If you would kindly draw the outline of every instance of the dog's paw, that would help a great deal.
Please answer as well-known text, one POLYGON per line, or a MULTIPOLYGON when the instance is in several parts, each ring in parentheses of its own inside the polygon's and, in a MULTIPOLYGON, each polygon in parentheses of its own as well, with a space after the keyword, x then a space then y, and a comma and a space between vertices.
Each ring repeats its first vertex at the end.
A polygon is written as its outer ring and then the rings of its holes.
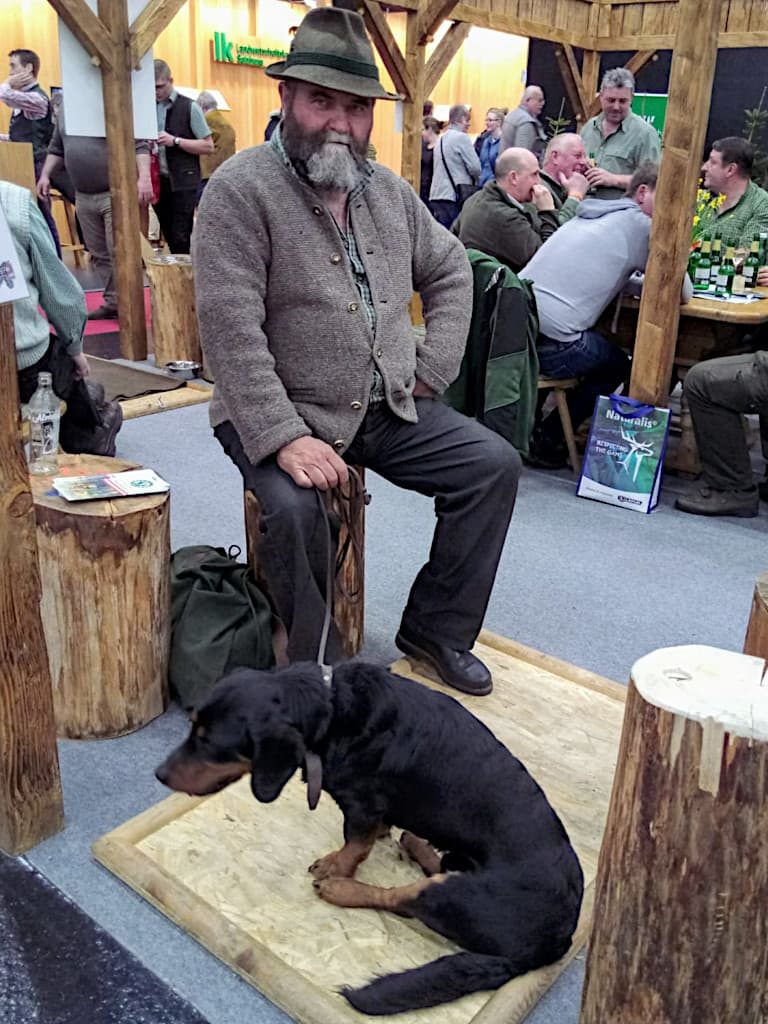
POLYGON ((308 868, 308 872, 313 875, 315 879, 320 880, 341 875, 342 873, 339 863, 337 850, 318 859, 308 868))
POLYGON ((313 886, 318 896, 328 903, 343 907, 353 907, 362 905, 360 901, 360 884, 353 879, 343 878, 325 878, 313 881, 313 886))

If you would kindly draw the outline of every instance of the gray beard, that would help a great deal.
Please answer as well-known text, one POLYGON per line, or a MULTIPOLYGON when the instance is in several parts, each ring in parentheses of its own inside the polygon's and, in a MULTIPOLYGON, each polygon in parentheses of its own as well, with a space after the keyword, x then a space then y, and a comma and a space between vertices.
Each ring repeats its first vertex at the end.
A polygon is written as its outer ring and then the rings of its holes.
POLYGON ((361 165, 347 146, 329 142, 324 144, 306 160, 306 173, 308 181, 317 188, 350 192, 359 184, 363 176, 361 165))

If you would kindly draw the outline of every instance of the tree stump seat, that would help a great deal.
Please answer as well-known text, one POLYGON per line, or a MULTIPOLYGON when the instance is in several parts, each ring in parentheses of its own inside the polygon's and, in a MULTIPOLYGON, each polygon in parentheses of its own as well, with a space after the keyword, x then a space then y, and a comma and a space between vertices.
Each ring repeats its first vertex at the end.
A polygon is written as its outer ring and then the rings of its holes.
POLYGON ((172 255, 154 255, 145 259, 145 267, 151 290, 153 347, 156 365, 162 369, 168 362, 186 360, 202 363, 202 354, 196 312, 194 280, 191 257, 184 254, 172 255))
POLYGON ((51 675, 57 733, 70 738, 115 737, 139 728, 163 712, 167 704, 167 675, 170 629, 169 596, 169 493, 70 503, 51 493, 53 476, 96 475, 140 468, 133 462, 87 455, 61 455, 55 474, 30 477, 35 510, 38 553, 42 591, 41 612, 51 675))

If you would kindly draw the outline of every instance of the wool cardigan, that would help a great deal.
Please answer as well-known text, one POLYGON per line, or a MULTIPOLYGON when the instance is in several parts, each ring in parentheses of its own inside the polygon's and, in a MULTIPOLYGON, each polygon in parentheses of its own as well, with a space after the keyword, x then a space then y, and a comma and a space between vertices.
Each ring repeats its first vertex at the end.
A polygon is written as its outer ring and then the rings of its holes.
POLYGON ((402 421, 418 421, 412 391, 417 377, 440 395, 458 374, 472 312, 472 273, 462 245, 433 219, 408 183, 377 163, 364 191, 351 201, 348 216, 366 270, 376 314, 375 335, 369 326, 339 231, 321 197, 290 170, 270 144, 243 150, 219 169, 203 193, 193 239, 197 307, 202 345, 216 381, 209 413, 213 427, 230 419, 251 462, 257 464, 300 436, 315 435, 342 453, 350 445, 366 414, 375 364, 383 380, 387 405, 402 421), (414 291, 421 294, 426 328, 425 339, 416 341, 408 309, 414 291))

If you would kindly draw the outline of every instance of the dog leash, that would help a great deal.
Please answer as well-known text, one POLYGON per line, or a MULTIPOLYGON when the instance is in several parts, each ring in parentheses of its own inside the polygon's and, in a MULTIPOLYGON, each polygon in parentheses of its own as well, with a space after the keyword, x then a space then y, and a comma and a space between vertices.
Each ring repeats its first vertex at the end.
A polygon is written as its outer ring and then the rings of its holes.
MULTIPOLYGON (((350 486, 348 494, 339 488, 341 518, 347 533, 345 543, 339 553, 335 555, 329 515, 329 505, 332 499, 330 490, 325 491, 315 488, 324 522, 327 552, 325 611, 317 658, 324 685, 330 693, 333 687, 333 667, 325 662, 327 644, 332 618, 334 581, 350 547, 359 565, 362 558, 362 540, 359 536, 357 527, 361 505, 370 503, 370 497, 365 490, 361 477, 354 468, 348 467, 350 486)), ((318 804, 322 788, 322 761, 314 751, 306 750, 305 755, 305 767, 307 782, 307 797, 309 809, 314 810, 318 804)), ((359 593, 353 595, 345 591, 345 596, 353 603, 361 598, 359 593)))

